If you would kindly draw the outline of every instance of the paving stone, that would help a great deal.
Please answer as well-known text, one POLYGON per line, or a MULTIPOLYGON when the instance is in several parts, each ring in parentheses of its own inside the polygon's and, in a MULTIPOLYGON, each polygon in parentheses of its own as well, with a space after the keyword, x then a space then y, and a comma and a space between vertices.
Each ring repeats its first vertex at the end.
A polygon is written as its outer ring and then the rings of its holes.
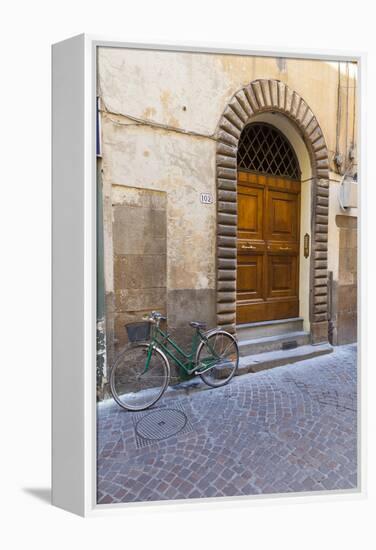
MULTIPOLYGON (((275 369, 237 377, 224 388, 191 390, 189 394, 165 397, 169 408, 184 409, 193 429, 142 448, 137 448, 132 417, 134 413, 123 411, 111 400, 98 404, 98 504, 226 496, 351 489, 357 486, 356 345, 334 347, 333 353, 275 369)), ((153 407, 158 408, 166 406, 163 399, 153 407)))

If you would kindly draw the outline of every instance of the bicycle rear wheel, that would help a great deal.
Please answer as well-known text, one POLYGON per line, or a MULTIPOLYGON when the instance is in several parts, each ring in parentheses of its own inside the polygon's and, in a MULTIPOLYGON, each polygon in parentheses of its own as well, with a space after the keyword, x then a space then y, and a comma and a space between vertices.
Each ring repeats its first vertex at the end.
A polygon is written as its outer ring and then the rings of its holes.
POLYGON ((197 372, 205 383, 213 387, 219 387, 228 383, 236 373, 239 362, 239 353, 237 341, 233 336, 225 331, 217 330, 209 334, 206 338, 206 340, 201 342, 198 348, 196 357, 197 367, 197 372))
POLYGON ((144 410, 156 403, 163 394, 169 382, 170 374, 170 369, 168 361, 164 354, 156 348, 151 349, 149 344, 144 343, 132 346, 126 349, 117 359, 111 371, 110 378, 110 386, 111 392, 116 402, 123 408, 127 410, 134 411, 144 410), (147 367, 147 358, 150 356, 149 363, 147 367))

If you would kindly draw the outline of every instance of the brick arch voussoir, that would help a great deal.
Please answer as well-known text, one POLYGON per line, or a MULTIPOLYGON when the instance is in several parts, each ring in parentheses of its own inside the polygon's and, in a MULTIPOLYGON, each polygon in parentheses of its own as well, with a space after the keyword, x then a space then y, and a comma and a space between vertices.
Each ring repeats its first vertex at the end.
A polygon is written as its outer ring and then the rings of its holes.
POLYGON ((329 163, 328 152, 324 136, 316 117, 302 97, 279 80, 269 79, 258 79, 236 92, 224 110, 216 132, 217 144, 216 160, 217 180, 217 325, 233 333, 236 333, 236 298, 237 206, 237 153, 238 145, 243 128, 251 121, 253 116, 259 113, 271 111, 278 112, 288 117, 299 130, 306 145, 311 161, 313 178, 312 211, 313 215, 312 226, 311 277, 312 296, 310 306, 311 331, 313 341, 327 341, 327 325, 328 303, 327 277, 329 184, 329 163))

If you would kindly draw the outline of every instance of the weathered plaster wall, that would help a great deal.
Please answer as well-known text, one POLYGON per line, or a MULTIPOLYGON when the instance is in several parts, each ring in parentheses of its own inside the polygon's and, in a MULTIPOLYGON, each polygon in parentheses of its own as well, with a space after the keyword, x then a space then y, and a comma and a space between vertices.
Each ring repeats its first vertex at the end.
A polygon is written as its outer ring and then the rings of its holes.
POLYGON ((357 218, 344 215, 339 215, 336 219, 336 223, 340 230, 339 255, 340 259, 339 263, 337 307, 337 344, 345 344, 357 341, 357 283, 358 279, 357 274, 357 218))
POLYGON ((329 313, 330 321, 330 337, 333 344, 337 345, 355 342, 357 338, 357 222, 358 208, 341 209, 339 197, 341 176, 331 172, 331 180, 329 200, 328 261, 328 271, 332 273, 332 283, 329 278, 331 297, 331 309, 329 313))
MULTIPOLYGON (((216 198, 215 159, 216 143, 214 137, 219 120, 227 103, 236 91, 257 78, 273 78, 281 80, 303 97, 315 115, 323 131, 329 152, 331 171, 331 179, 336 168, 333 158, 338 148, 345 158, 356 131, 352 118, 355 95, 354 80, 349 77, 345 63, 341 65, 341 82, 338 77, 338 65, 319 61, 293 60, 223 55, 128 50, 118 48, 100 48, 98 56, 98 93, 102 101, 102 134, 105 249, 105 286, 109 297, 114 293, 112 215, 112 195, 114 186, 124 186, 165 192, 167 197, 166 215, 167 223, 167 308, 171 327, 183 335, 187 332, 184 328, 187 318, 203 318, 213 327, 215 323, 215 271, 216 205, 200 205, 200 193, 207 192, 216 198), (339 120, 337 109, 338 83, 341 87, 339 120)), ((329 263, 338 263, 338 229, 329 221, 329 263)), ((303 221, 307 224, 310 200, 309 184, 305 184, 302 204, 306 213, 303 221)), ((336 214, 337 204, 330 189, 329 217, 332 221, 336 214)), ((308 270, 304 264, 301 273, 301 289, 306 289, 309 284, 308 270)), ((307 302, 302 302, 303 317, 307 318, 307 302)), ((289 139, 299 142, 299 136, 293 137, 293 130, 289 139)), ((309 174, 309 167, 304 167, 305 173, 309 174)), ((338 267, 332 269, 338 274, 338 267)))
POLYGON ((337 223, 337 216, 352 217, 358 218, 358 208, 349 208, 345 210, 341 208, 339 196, 340 194, 340 183, 342 178, 338 174, 330 173, 331 177, 329 211, 329 249, 340 253, 335 254, 329 254, 328 261, 328 270, 333 272, 333 279, 338 281, 339 273, 340 254, 341 254, 340 247, 340 229, 337 223))
MULTIPOLYGON (((105 183, 105 197, 110 199, 112 191, 111 185, 123 185, 167 192, 167 214, 168 218, 167 233, 169 262, 168 269, 168 287, 173 288, 199 288, 214 288, 213 241, 215 234, 215 205, 200 205, 199 201, 201 192, 215 193, 214 180, 214 162, 215 142, 145 127, 129 127, 115 125, 104 116, 103 127, 103 179, 105 183)), ((107 272, 111 273, 112 254, 106 257, 107 272)), ((107 287, 111 287, 110 280, 107 287)))
POLYGON ((340 130, 339 143, 342 153, 352 140, 355 85, 352 77, 355 73, 354 65, 350 64, 348 80, 346 64, 341 62, 340 81, 338 75, 338 64, 311 60, 287 59, 281 64, 277 58, 174 52, 141 51, 116 48, 100 48, 98 56, 99 82, 99 93, 110 111, 183 129, 208 135, 213 135, 225 106, 235 92, 253 80, 261 78, 279 79, 304 98, 314 113, 324 133, 328 149, 334 156, 336 144, 338 83, 341 87, 340 130))
POLYGON ((331 340, 333 344, 345 344, 357 341, 357 225, 357 218, 352 216, 340 214, 336 216, 335 220, 339 235, 339 248, 338 277, 333 281, 332 290, 332 310, 330 323, 331 335, 331 340))
MULTIPOLYGON (((199 205, 200 193, 209 192, 215 196, 215 142, 145 127, 127 127, 116 125, 104 116, 103 125, 103 164, 104 202, 106 206, 105 225, 107 249, 105 257, 106 285, 108 296, 108 318, 114 317, 117 305, 112 305, 112 293, 116 291, 114 267, 115 244, 113 207, 123 186, 167 193, 166 215, 167 227, 167 311, 169 318, 169 329, 178 338, 188 341, 191 329, 187 329, 187 319, 201 319, 214 327, 215 277, 215 205, 199 205)), ((118 337, 120 326, 111 326, 108 331, 116 333, 115 351, 124 343, 124 339, 118 337)))
POLYGON ((167 309, 166 296, 167 283, 166 278, 167 227, 166 218, 166 193, 152 190, 144 190, 123 186, 112 186, 113 222, 114 274, 114 326, 116 345, 121 348, 128 341, 124 324, 140 321, 143 316, 155 310, 165 314, 167 309))

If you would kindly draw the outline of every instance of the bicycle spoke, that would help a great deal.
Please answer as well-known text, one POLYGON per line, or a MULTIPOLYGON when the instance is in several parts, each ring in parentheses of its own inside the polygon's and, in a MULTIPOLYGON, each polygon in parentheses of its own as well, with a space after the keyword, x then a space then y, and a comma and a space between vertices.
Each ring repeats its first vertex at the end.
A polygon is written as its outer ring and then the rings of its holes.
POLYGON ((199 372, 200 376, 206 383, 214 387, 220 386, 226 384, 234 375, 238 367, 239 355, 236 342, 232 336, 224 331, 218 331, 209 335, 206 341, 201 346, 198 359, 199 369, 202 373, 199 372))
POLYGON ((221 355, 221 356, 225 355, 226 351, 231 348, 233 347, 233 343, 231 340, 229 343, 221 355))
POLYGON ((164 391, 168 382, 169 376, 168 364, 161 354, 154 350, 151 352, 147 345, 140 345, 128 349, 120 356, 111 374, 110 383, 111 391, 118 404, 127 409, 136 410, 141 410, 150 406, 157 401, 164 391))
POLYGON ((216 350, 217 336, 216 334, 214 340, 213 348, 214 352, 216 350))

